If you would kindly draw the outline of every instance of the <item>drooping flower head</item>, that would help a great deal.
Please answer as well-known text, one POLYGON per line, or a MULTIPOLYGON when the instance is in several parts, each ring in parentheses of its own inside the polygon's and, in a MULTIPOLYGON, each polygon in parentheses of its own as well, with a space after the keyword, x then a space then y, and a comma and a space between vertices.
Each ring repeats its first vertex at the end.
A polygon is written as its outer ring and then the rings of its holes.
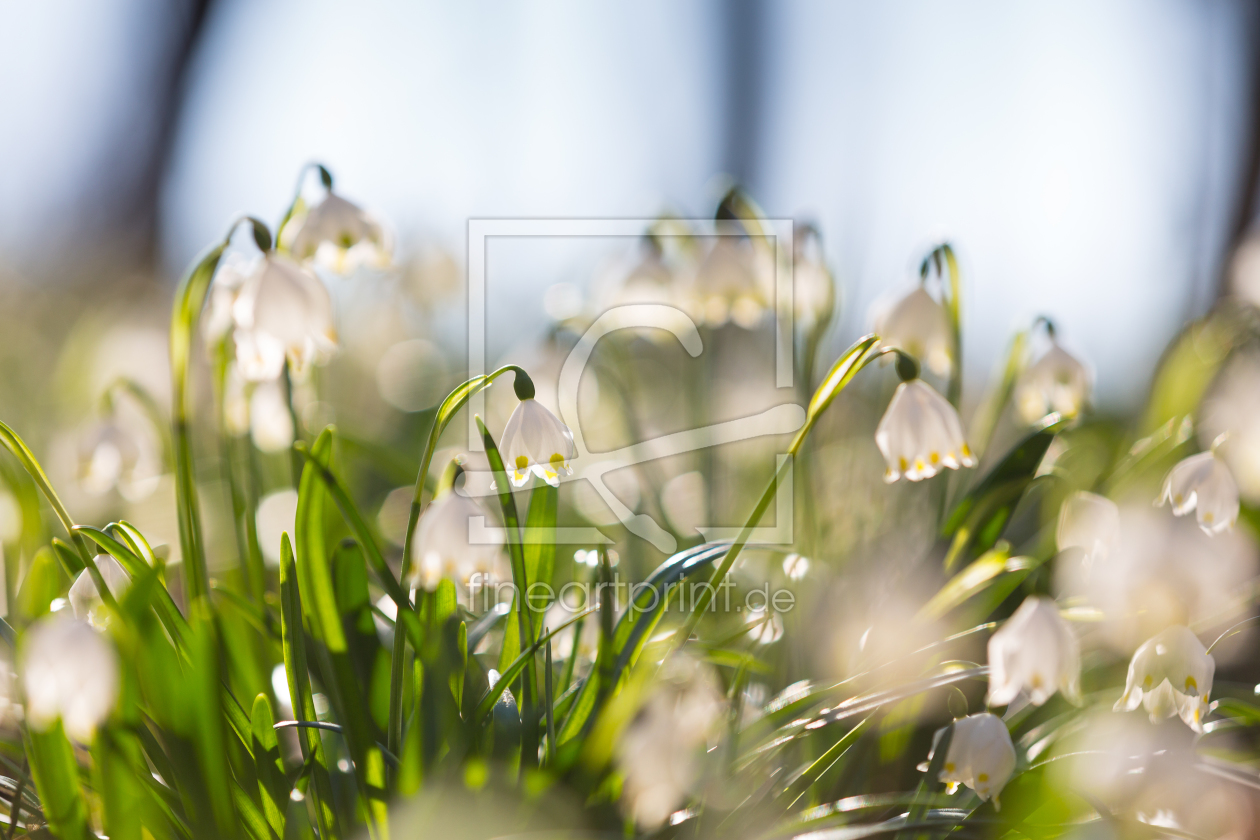
POLYGON ((473 518, 486 518, 486 512, 476 501, 451 489, 433 501, 419 520, 412 548, 412 563, 408 582, 411 587, 433 591, 444 576, 461 583, 467 582, 477 572, 487 575, 496 574, 502 554, 502 543, 497 530, 488 530, 484 540, 474 542, 470 535, 470 526, 473 518))
POLYGON ((724 712, 724 700, 717 677, 711 666, 683 654, 666 659, 659 683, 625 730, 616 746, 616 762, 624 778, 622 806, 641 828, 650 830, 661 826, 683 803, 696 784, 701 773, 696 757, 724 712))
POLYGON ((1079 491, 1068 497, 1062 505, 1056 531, 1057 546, 1060 552, 1074 547, 1083 550, 1087 564, 1105 560, 1115 549, 1120 538, 1120 512, 1118 506, 1111 500, 1091 492, 1079 491))
POLYGON ((1215 670, 1215 661, 1195 634, 1182 624, 1169 627, 1141 645, 1134 654, 1128 670, 1125 691, 1113 708, 1117 711, 1131 711, 1143 704, 1153 723, 1176 715, 1197 732, 1202 732, 1202 718, 1206 711, 1215 670))
POLYGON ((887 464, 885 479, 889 484, 904 476, 912 482, 934 477, 943 468, 974 467, 977 462, 965 439, 960 418, 951 404, 928 384, 916 378, 900 383, 876 431, 875 440, 887 464))
POLYGON ((1052 339, 1049 349, 1022 373, 1015 386, 1014 395, 1015 406, 1022 420, 1027 423, 1036 423, 1052 411, 1066 418, 1076 417, 1084 407, 1089 396, 1091 375, 1084 365, 1052 339))
MULTIPOLYGON (((74 615, 77 619, 87 622, 96 629, 103 629, 107 626, 108 616, 103 608, 103 601, 97 586, 90 573, 85 568, 77 576, 68 593, 68 599, 74 615)), ((115 558, 107 554, 98 554, 94 560, 110 592, 116 600, 121 598, 130 584, 130 578, 115 558)))
POLYGON ((286 358, 295 374, 301 375, 311 363, 325 360, 336 347, 337 339, 333 323, 332 302, 327 290, 318 278, 287 256, 273 252, 267 254, 244 283, 232 306, 238 367, 245 378, 251 381, 273 380, 281 375, 286 358))
MULTIPOLYGON (((972 789, 981 800, 993 799, 995 810, 1000 808, 998 796, 1015 770, 1016 756, 1012 741, 1005 725, 1001 719, 990 713, 978 713, 955 721, 953 734, 948 746, 939 781, 949 783, 951 792, 959 783, 972 789)), ((940 730, 934 735, 933 754, 944 730, 940 730)))
POLYGON ((322 201, 310 209, 298 224, 289 246, 295 258, 301 261, 313 260, 322 267, 339 274, 352 273, 360 264, 386 268, 390 262, 391 242, 382 224, 363 209, 330 190, 322 201))
POLYGON ((90 743, 98 727, 113 710, 119 695, 118 657, 111 642, 88 624, 62 612, 40 619, 25 632, 20 654, 20 672, 26 699, 26 719, 37 729, 45 730, 61 718, 67 736, 81 743, 90 743))
POLYGON ((1161 505, 1171 502, 1173 514, 1183 516, 1193 510, 1201 528, 1210 535, 1232 528, 1238 517, 1240 506, 1238 487, 1229 470, 1213 450, 1191 456, 1179 462, 1166 477, 1159 501, 1161 505))
POLYGON ((1023 690, 1034 705, 1042 705, 1058 690, 1074 700, 1079 692, 1080 660, 1079 643, 1053 601, 1047 597, 1029 596, 1003 626, 990 639, 988 645, 989 683, 988 704, 996 706, 1009 704, 1023 690))
POLYGON ((572 431, 552 413, 533 398, 532 383, 527 391, 517 390, 521 399, 506 423, 500 445, 510 480, 515 487, 522 487, 528 480, 531 472, 552 486, 559 486, 559 473, 572 474, 570 462, 577 455, 572 431))
POLYGON ((890 309, 875 319, 875 330, 881 338, 883 348, 899 348, 922 362, 934 373, 940 376, 948 376, 952 369, 954 353, 953 340, 948 314, 944 306, 932 297, 921 284, 893 305, 890 309))

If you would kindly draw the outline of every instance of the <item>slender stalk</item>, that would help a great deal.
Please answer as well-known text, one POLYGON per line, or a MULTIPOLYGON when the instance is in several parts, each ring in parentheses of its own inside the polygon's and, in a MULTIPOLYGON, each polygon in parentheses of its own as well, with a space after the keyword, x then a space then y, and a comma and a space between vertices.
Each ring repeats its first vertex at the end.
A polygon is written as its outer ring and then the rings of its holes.
MULTIPOLYGON (((410 573, 412 558, 412 543, 418 521, 423 509, 423 493, 431 463, 441 435, 451 420, 474 394, 492 384, 495 379, 509 371, 524 374, 524 370, 512 364, 500 368, 486 375, 474 377, 453 390, 439 406, 423 450, 414 488, 402 553, 400 579, 406 581, 410 573)), ((391 654, 390 699, 387 733, 388 748, 396 754, 401 754, 403 731, 402 710, 406 643, 405 634, 395 632, 391 654)))
POLYGON ((675 650, 685 644, 695 630, 714 596, 716 589, 729 572, 750 537, 753 530, 767 511, 795 457, 817 420, 825 409, 862 368, 886 353, 902 353, 897 349, 878 350, 879 336, 869 335, 860 339, 841 356, 810 401, 805 422, 788 447, 787 455, 775 473, 737 537, 710 578, 710 586, 703 588, 700 596, 692 606, 692 612, 674 637, 672 646, 675 650))

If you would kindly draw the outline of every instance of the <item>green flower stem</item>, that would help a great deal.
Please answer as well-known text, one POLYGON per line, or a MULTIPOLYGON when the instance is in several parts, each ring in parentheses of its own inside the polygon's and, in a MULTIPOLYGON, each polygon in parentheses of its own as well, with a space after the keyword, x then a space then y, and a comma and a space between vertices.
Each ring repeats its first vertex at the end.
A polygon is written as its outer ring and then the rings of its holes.
POLYGON ((176 501, 186 592, 190 609, 194 601, 209 598, 209 582, 205 556, 190 430, 190 412, 188 389, 193 344, 197 326, 219 263, 237 226, 246 220, 252 225, 255 240, 264 251, 270 244, 270 234, 263 223, 251 217, 243 217, 232 224, 222 241, 208 248, 193 264, 181 281, 175 297, 170 328, 170 355, 172 379, 172 436, 176 473, 176 501))
MULTIPOLYGON (((473 395, 487 387, 500 376, 510 371, 521 374, 526 373, 516 365, 507 365, 485 375, 474 377, 453 390, 439 406, 423 450, 420 466, 416 478, 402 553, 400 579, 405 582, 410 574, 412 558, 412 544, 417 523, 423 509, 423 493, 431 463, 441 435, 451 420, 473 395)), ((390 701, 387 734, 387 747, 396 754, 401 754, 402 738, 403 681, 405 673, 405 650, 407 641, 403 633, 395 633, 391 656, 390 701)))
POLYGON ((873 334, 861 338, 838 359, 810 401, 805 422, 788 447, 787 455, 771 480, 739 534, 710 578, 710 586, 703 589, 688 618, 674 638, 672 648, 677 649, 689 639, 701 620, 723 578, 727 575, 750 537, 753 530, 767 511, 799 450, 818 419, 826 408, 860 370, 879 357, 888 353, 904 354, 897 349, 877 350, 880 338, 873 334))

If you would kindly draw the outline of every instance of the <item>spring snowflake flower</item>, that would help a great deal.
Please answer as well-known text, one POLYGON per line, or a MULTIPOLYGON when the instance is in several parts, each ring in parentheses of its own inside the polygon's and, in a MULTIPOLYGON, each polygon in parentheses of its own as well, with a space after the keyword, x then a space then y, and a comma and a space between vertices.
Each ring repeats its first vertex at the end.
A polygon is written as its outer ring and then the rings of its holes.
POLYGON ((899 348, 919 360, 938 376, 949 376, 953 362, 953 338, 948 315, 944 306, 933 298, 921 285, 894 304, 886 313, 876 319, 875 331, 881 338, 883 348, 899 348))
POLYGON ((1042 705, 1059 689, 1069 698, 1076 699, 1079 693, 1080 659, 1079 643, 1053 601, 1047 597, 1029 596, 1006 623, 990 639, 988 645, 988 661, 990 669, 988 704, 992 706, 1008 705, 1023 690, 1034 705, 1042 705))
POLYGON ((232 306, 235 334, 237 363, 242 375, 250 381, 272 380, 280 376, 287 358, 295 375, 302 375, 311 363, 325 360, 336 347, 331 298, 320 280, 296 262, 283 254, 269 253, 245 281, 232 306))
POLYGON ((468 581, 473 574, 479 572, 486 575, 497 574, 501 553, 501 542, 497 531, 489 532, 495 535, 488 538, 489 542, 472 542, 470 538, 470 521, 475 517, 486 517, 486 513, 476 501, 450 490, 432 502, 419 521, 412 547, 412 563, 408 582, 411 587, 433 591, 444 576, 460 582, 468 581))
POLYGON ((277 380, 258 382, 248 400, 248 427, 254 444, 262 452, 279 452, 288 449, 293 443, 295 432, 292 414, 281 382, 277 380))
POLYGON ((624 778, 622 804, 642 829, 651 830, 660 826, 683 804, 700 777, 697 754, 707 742, 710 734, 723 717, 725 705, 716 675, 709 666, 679 654, 666 661, 660 683, 626 729, 616 747, 617 764, 624 778))
POLYGON ((525 486, 531 472, 552 486, 559 486, 559 473, 572 474, 571 460, 577 456, 572 431, 552 413, 533 398, 521 399, 506 423, 500 446, 512 484, 517 487, 525 486))
POLYGON ((323 200, 309 211, 301 221, 293 237, 290 249, 294 256, 301 261, 313 260, 319 265, 339 274, 351 273, 360 265, 387 267, 390 261, 391 244, 384 228, 374 217, 355 204, 330 191, 323 200))
POLYGON ((1125 691, 1113 708, 1117 711, 1132 711, 1140 704, 1144 706, 1152 722, 1177 715, 1196 732, 1202 732, 1202 718, 1206 711, 1215 669, 1215 661, 1194 633, 1181 624, 1167 628, 1141 645, 1134 654, 1128 670, 1125 691))
POLYGON ((1229 470, 1213 450, 1191 456, 1179 462, 1170 472, 1165 480, 1159 501, 1161 505, 1171 502, 1173 514, 1181 517, 1194 509, 1200 527, 1211 536, 1232 528, 1238 517, 1240 507, 1238 487, 1229 470))
POLYGON ((1117 504, 1102 496, 1088 492, 1080 491, 1069 496, 1062 505, 1056 531, 1057 547, 1061 551, 1077 547, 1084 552, 1087 565, 1103 560, 1114 553, 1120 540, 1120 512, 1117 504))
POLYGON ((107 417, 94 424, 79 441, 77 478, 81 487, 91 495, 100 495, 115 489, 127 501, 136 502, 148 498, 158 487, 164 468, 160 443, 153 432, 150 421, 134 410, 122 410, 121 404, 107 417))
POLYGON ((904 476, 912 482, 934 477, 942 468, 974 467, 977 462, 964 437, 961 421, 952 405, 921 379, 912 379, 899 385, 876 431, 876 442, 888 465, 885 480, 890 483, 904 476))
MULTIPOLYGON (((949 744, 939 780, 949 784, 951 793, 960 784, 972 789, 982 801, 992 799, 996 810, 1000 809, 998 795, 1012 775, 1016 764, 1016 755, 1012 741, 1005 725, 1001 719, 991 713, 979 713, 954 721, 954 731, 949 744)), ((944 729, 935 734, 930 761, 944 729)))
POLYGON ((696 272, 693 291, 697 299, 696 308, 708 325, 718 327, 731 322, 745 329, 754 329, 761 321, 767 307, 764 278, 773 268, 765 264, 764 254, 757 252, 749 242, 736 236, 721 236, 702 262, 696 272))
MULTIPOLYGON (((85 568, 77 576, 68 593, 68 599, 74 615, 77 619, 87 622, 96 629, 103 629, 107 626, 108 616, 103 607, 103 602, 95 582, 89 572, 85 568)), ((114 557, 107 554, 98 554, 94 560, 110 592, 116 600, 123 596, 130 584, 130 577, 114 557)))
POLYGON ((98 727, 113 710, 119 695, 118 657, 110 641, 84 622, 60 612, 39 620, 25 633, 20 659, 20 674, 27 701, 26 718, 35 728, 45 730, 60 718, 68 736, 79 743, 90 743, 98 727))
POLYGON ((785 629, 781 616, 776 612, 767 612, 765 607, 750 609, 746 622, 749 627, 747 635, 750 639, 759 644, 766 645, 776 642, 783 636, 785 629))
POLYGON ((810 567, 810 560, 805 556, 795 553, 790 553, 784 557, 783 564, 783 570, 786 576, 791 580, 796 581, 801 579, 807 575, 810 567))
POLYGON ((1028 423, 1036 423, 1052 411, 1066 418, 1076 417, 1084 407, 1090 388, 1090 373, 1082 363, 1052 340, 1049 350, 1023 372, 1015 386, 1014 399, 1016 408, 1022 420, 1028 423))

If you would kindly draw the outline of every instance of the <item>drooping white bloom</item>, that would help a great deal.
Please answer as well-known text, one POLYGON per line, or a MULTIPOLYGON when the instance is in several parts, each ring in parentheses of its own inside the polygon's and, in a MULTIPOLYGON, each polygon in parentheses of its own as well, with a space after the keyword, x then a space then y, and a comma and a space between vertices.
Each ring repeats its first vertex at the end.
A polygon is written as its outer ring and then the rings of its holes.
POLYGON ((1142 704, 1153 722, 1176 715, 1197 732, 1202 732, 1202 718, 1206 711, 1215 670, 1215 661, 1195 634, 1184 625, 1175 625, 1167 628, 1141 645, 1134 654, 1128 670, 1125 691, 1113 708, 1117 711, 1132 711, 1142 704))
POLYGON ((237 363, 243 376, 250 381, 272 380, 279 376, 287 359, 295 374, 301 375, 309 364, 325 359, 336 347, 331 298, 320 280, 296 262, 283 254, 269 253, 245 281, 232 306, 235 335, 237 363))
POLYGON ((1165 480, 1159 501, 1161 505, 1171 502, 1173 514, 1181 517, 1194 509, 1199 526, 1208 534, 1214 534, 1232 528, 1238 517, 1240 506, 1238 487, 1229 470, 1213 450, 1188 457, 1174 466, 1165 480))
POLYGON ((975 467, 976 460, 965 439, 960 418, 951 404, 920 378, 900 383, 876 431, 875 440, 888 465, 885 480, 890 483, 904 476, 911 482, 933 477, 943 468, 975 467))
POLYGON ((693 291, 696 298, 695 310, 708 325, 718 327, 730 321, 745 329, 753 329, 759 324, 767 307, 764 278, 773 271, 773 265, 767 265, 765 254, 755 249, 750 241, 733 235, 718 236, 716 243, 705 257, 696 272, 693 291))
POLYGON ((624 779, 622 802, 625 809, 641 828, 649 830, 660 826, 681 806, 698 779, 697 753, 708 740, 710 732, 722 717, 724 705, 723 696, 711 668, 684 655, 676 655, 666 661, 661 681, 625 731, 616 747, 617 762, 624 779))
MULTIPOLYGON (((972 788, 981 800, 993 799, 995 810, 1000 808, 998 796, 1015 769, 1016 755, 1012 741, 1005 725, 1001 719, 991 713, 979 713, 954 721, 954 730, 938 781, 949 783, 951 791, 959 784, 972 788)), ((934 737, 933 753, 944 731, 940 729, 934 737)))
MULTIPOLYGON (((1065 551, 1054 562, 1054 593, 1061 601, 1094 609, 1102 622, 1094 625, 1090 635, 1128 658, 1142 642, 1172 624, 1213 624, 1236 609, 1240 588, 1260 573, 1260 554, 1248 528, 1237 528, 1212 536, 1205 534, 1192 517, 1175 517, 1137 499, 1123 504, 1109 516, 1110 522, 1099 537, 1078 536, 1078 542, 1095 545, 1095 557, 1065 551)), ((1060 548, 1068 547, 1061 538, 1060 548)))
POLYGON ((248 402, 249 429, 255 445, 263 452, 277 452, 285 450, 293 443, 295 431, 291 412, 282 384, 278 379, 258 383, 254 388, 248 402))
POLYGON ((469 580, 473 574, 494 575, 498 573, 501 554, 501 537, 497 530, 486 531, 483 538, 475 542, 470 538, 470 523, 475 518, 486 518, 486 513, 476 501, 451 490, 433 501, 419 520, 412 548, 412 563, 408 581, 410 586, 433 591, 444 576, 462 583, 469 580))
POLYGON ((913 356, 938 376, 948 376, 952 368, 954 352, 953 339, 948 313, 943 305, 937 301, 920 285, 875 319, 875 331, 881 338, 883 348, 896 347, 913 356))
POLYGON ((783 636, 785 629, 781 616, 775 611, 770 611, 768 615, 765 606, 749 610, 746 622, 749 626, 748 634, 749 638, 758 643, 764 645, 776 642, 783 636))
POLYGON ((20 656, 20 673, 27 702, 26 716, 31 725, 45 730, 60 718, 68 736, 81 743, 90 743, 98 726, 113 710, 119 694, 118 657, 110 641, 86 623, 61 612, 38 620, 24 635, 20 656))
POLYGON ((292 239, 291 250, 296 258, 303 261, 314 259, 318 264, 336 273, 352 273, 360 264, 386 268, 390 261, 391 244, 384 228, 378 220, 358 206, 330 191, 322 201, 311 209, 300 222, 292 239))
POLYGON ((531 472, 553 486, 559 486, 559 473, 573 474, 569 461, 576 457, 576 448, 571 430, 553 414, 533 398, 520 401, 506 423, 500 445, 511 482, 514 486, 521 487, 527 482, 531 472))
POLYGON ((783 564, 783 569, 788 578, 795 581, 803 578, 808 573, 810 566, 810 560, 805 556, 795 553, 790 553, 784 557, 783 564))
POLYGON ((987 703, 992 706, 1008 705, 1023 690, 1034 705, 1043 705, 1058 689, 1074 701, 1079 693, 1080 659, 1079 643, 1053 601, 1047 597, 1029 596, 1003 626, 990 639, 988 644, 989 688, 987 703))
POLYGON ((246 280, 257 268, 260 260, 258 256, 249 257, 243 254, 235 252, 224 257, 220 262, 214 276, 201 322, 202 334, 208 346, 228 336, 234 326, 233 309, 237 298, 246 280))
POLYGON ((793 282, 793 302, 798 322, 808 328, 814 326, 833 312, 835 304, 835 283, 825 261, 819 236, 812 227, 807 227, 795 236, 792 270, 793 282))
POLYGON ((1056 531, 1058 549, 1062 551, 1072 548, 1079 548, 1084 552, 1087 564, 1104 560, 1116 549, 1120 536, 1120 514, 1118 506, 1108 498, 1089 492, 1078 491, 1067 498, 1062 505, 1056 531))
MULTIPOLYGON (((68 599, 74 615, 77 619, 87 622, 97 629, 103 629, 107 626, 108 616, 103 607, 103 602, 95 582, 88 570, 84 569, 77 576, 68 593, 68 599)), ((114 557, 107 554, 98 554, 94 560, 110 592, 116 600, 121 598, 130 584, 130 577, 114 557)))
POLYGON ((78 442, 78 478, 80 486, 91 495, 100 495, 115 489, 126 501, 137 502, 149 497, 157 488, 164 470, 163 455, 160 441, 154 432, 152 424, 129 400, 118 400, 108 416, 93 424, 78 442))
POLYGON ((1020 417, 1027 423, 1035 423, 1051 412, 1056 412, 1067 419, 1077 416, 1085 405, 1090 389, 1090 373, 1082 363, 1052 340, 1050 348, 1021 374, 1014 389, 1014 402, 1020 417))

